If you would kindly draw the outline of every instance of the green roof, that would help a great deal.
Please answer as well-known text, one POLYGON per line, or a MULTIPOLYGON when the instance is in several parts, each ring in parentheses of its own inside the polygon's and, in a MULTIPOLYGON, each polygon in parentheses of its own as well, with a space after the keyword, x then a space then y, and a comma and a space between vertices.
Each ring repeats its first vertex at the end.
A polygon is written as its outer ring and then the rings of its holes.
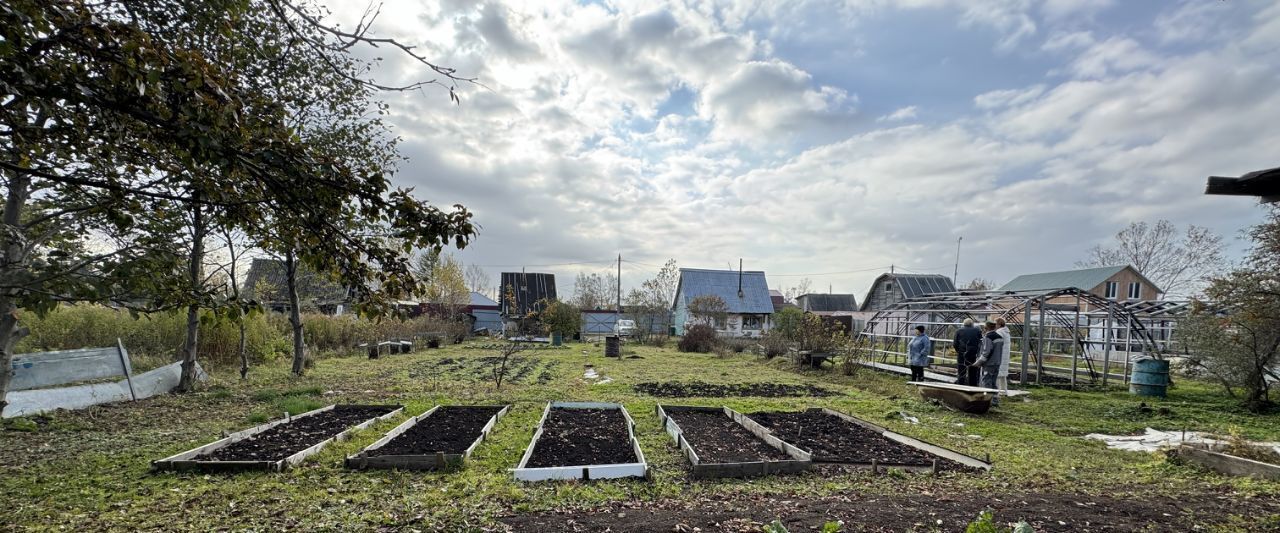
POLYGON ((1128 267, 1127 265, 1114 266, 1022 275, 1015 278, 1002 286, 997 290, 1004 291, 1042 290, 1070 288, 1077 288, 1085 291, 1089 291, 1101 284, 1114 275, 1128 267))

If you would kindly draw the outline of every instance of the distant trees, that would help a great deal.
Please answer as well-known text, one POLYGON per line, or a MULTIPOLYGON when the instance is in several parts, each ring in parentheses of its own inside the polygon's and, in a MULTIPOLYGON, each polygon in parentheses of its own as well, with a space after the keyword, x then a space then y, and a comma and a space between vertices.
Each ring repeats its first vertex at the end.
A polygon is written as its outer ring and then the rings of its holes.
POLYGON ((797 297, 812 293, 812 280, 808 278, 802 278, 796 285, 783 290, 783 296, 786 302, 791 303, 795 303, 797 297))
POLYGON ((670 315, 679 281, 679 271, 675 259, 669 259, 655 276, 641 283, 640 287, 634 288, 627 294, 625 302, 629 315, 637 321, 635 337, 641 341, 664 345, 668 336, 667 331, 670 315))
POLYGON ((584 310, 611 309, 616 308, 617 300, 618 280, 617 275, 611 272, 605 274, 580 272, 575 276, 574 292, 571 302, 579 308, 584 310))
POLYGON ((1086 259, 1076 263, 1077 267, 1084 268, 1125 265, 1131 265, 1162 290, 1165 296, 1189 296, 1195 293, 1207 279, 1219 273, 1225 267, 1223 238, 1206 228, 1190 225, 1180 232, 1176 226, 1167 220, 1160 220, 1152 224, 1145 222, 1134 222, 1116 234, 1112 246, 1097 245, 1087 251, 1086 259))
POLYGON ((475 264, 467 264, 464 270, 464 277, 469 290, 485 295, 497 300, 498 296, 494 291, 493 280, 483 267, 475 264))
POLYGON ((972 291, 986 291, 995 289, 996 285, 991 281, 984 278, 975 278, 967 283, 961 290, 972 291))
POLYGON ((583 322, 581 312, 579 308, 569 303, 557 300, 543 301, 542 311, 537 315, 547 334, 559 333, 562 337, 570 337, 581 330, 583 322))
POLYGON ((448 318, 456 316, 470 301, 470 292, 466 282, 464 269, 461 262, 452 255, 438 250, 428 250, 418 255, 413 268, 415 273, 423 282, 423 289, 418 296, 430 305, 439 307, 438 311, 448 318))
POLYGON ((1194 368, 1203 370, 1219 381, 1233 397, 1238 389, 1244 390, 1243 403, 1249 409, 1256 412, 1267 411, 1276 405, 1269 395, 1270 387, 1280 380, 1280 208, 1272 207, 1267 221, 1253 228, 1251 235, 1254 246, 1241 267, 1212 278, 1204 294, 1205 301, 1195 301, 1190 315, 1178 325, 1177 334, 1187 349, 1186 361, 1194 368))

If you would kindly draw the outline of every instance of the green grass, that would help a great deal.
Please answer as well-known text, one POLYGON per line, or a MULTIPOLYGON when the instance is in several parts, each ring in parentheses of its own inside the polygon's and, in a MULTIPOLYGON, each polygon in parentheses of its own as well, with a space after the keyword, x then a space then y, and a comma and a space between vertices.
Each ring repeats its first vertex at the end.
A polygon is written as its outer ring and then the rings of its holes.
POLYGON ((359 357, 322 360, 302 379, 288 375, 287 361, 253 368, 246 382, 232 369, 214 369, 214 381, 201 393, 162 396, 139 402, 58 414, 36 426, 7 423, 0 433, 0 491, 10 503, 5 525, 13 528, 98 530, 254 528, 467 530, 490 523, 499 515, 566 507, 585 507, 613 501, 796 495, 995 492, 1016 494, 1031 491, 1168 494, 1235 492, 1248 495, 1280 492, 1280 483, 1231 478, 1166 461, 1163 455, 1108 450, 1100 443, 1079 438, 1090 432, 1135 433, 1147 428, 1235 431, 1253 439, 1280 440, 1280 416, 1250 416, 1212 385, 1181 379, 1166 400, 1139 399, 1123 391, 1075 392, 1037 387, 1026 401, 1009 401, 995 413, 980 417, 957 413, 926 403, 899 377, 865 370, 854 376, 794 368, 782 360, 765 361, 745 353, 727 357, 678 353, 669 348, 627 347, 643 359, 604 360, 602 347, 574 343, 569 349, 525 352, 529 367, 521 379, 496 391, 480 358, 496 353, 459 346, 370 360, 359 357), (659 400, 632 392, 632 383, 688 380, 722 383, 767 382, 818 385, 841 393, 829 398, 700 398, 660 400, 668 404, 726 405, 744 412, 829 406, 900 432, 979 457, 989 454, 996 467, 990 476, 947 474, 938 479, 918 475, 808 474, 750 480, 691 481, 685 463, 653 413, 659 400), (633 480, 526 484, 513 481, 509 470, 521 459, 547 400, 621 401, 637 422, 637 436, 654 473, 652 482, 633 480), (336 402, 404 404, 406 412, 332 445, 287 473, 222 475, 149 473, 150 462, 290 412, 295 414, 336 402), (341 461, 403 421, 438 404, 492 404, 511 403, 514 407, 461 470, 437 473, 343 470, 341 461), (581 378, 585 363, 615 381, 594 386, 581 378), (1167 415, 1140 413, 1141 401, 1170 410, 1167 415), (907 423, 899 412, 919 418, 919 424, 907 423))

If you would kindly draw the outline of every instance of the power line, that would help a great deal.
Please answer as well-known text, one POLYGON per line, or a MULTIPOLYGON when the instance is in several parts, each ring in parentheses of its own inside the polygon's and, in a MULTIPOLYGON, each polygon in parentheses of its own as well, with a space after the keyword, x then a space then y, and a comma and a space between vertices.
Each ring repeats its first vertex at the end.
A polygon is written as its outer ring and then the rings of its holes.
POLYGON ((562 263, 550 264, 498 264, 476 265, 485 268, 520 267, 550 267, 565 266, 588 265, 612 265, 616 263, 616 260, 611 259, 603 261, 586 261, 562 263))

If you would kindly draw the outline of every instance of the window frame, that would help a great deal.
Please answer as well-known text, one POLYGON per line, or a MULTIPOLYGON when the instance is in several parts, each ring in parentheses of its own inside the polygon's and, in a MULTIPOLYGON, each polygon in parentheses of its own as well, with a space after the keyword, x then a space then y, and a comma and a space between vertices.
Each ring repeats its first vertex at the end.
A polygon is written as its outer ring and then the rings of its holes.
POLYGON ((1119 282, 1115 281, 1106 281, 1104 287, 1104 297, 1110 299, 1114 299, 1118 298, 1118 292, 1119 282))
POLYGON ((1128 299, 1139 300, 1141 297, 1142 282, 1130 282, 1128 288, 1128 299))

